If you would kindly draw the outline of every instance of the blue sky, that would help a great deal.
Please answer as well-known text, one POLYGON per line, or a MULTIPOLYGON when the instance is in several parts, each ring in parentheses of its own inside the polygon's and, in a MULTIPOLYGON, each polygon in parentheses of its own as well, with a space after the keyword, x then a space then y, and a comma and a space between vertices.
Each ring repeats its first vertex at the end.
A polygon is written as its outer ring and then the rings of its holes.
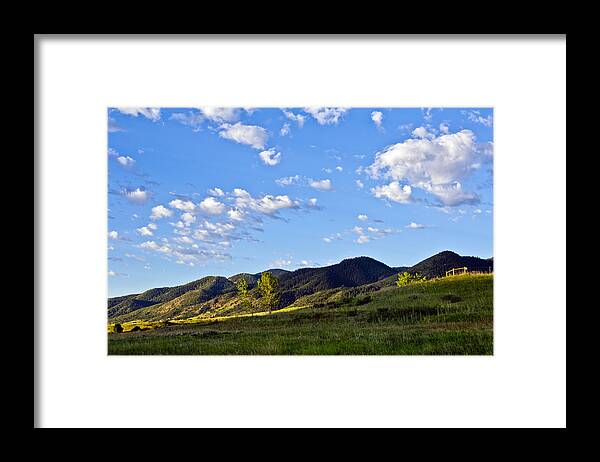
POLYGON ((411 265, 442 250, 452 250, 464 255, 492 257, 493 190, 492 186, 493 114, 492 108, 108 108, 108 240, 109 296, 140 292, 149 288, 179 284, 210 275, 228 276, 241 272, 255 273, 273 267, 292 269, 336 263, 345 258, 366 255, 392 266, 411 265))

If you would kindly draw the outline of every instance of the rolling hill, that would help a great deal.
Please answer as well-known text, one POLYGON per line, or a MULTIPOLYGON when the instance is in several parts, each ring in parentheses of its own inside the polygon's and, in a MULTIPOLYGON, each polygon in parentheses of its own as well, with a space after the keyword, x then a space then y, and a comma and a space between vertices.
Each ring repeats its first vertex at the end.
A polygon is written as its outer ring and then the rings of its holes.
MULTIPOLYGON (((334 265, 314 268, 303 268, 293 271, 278 269, 267 269, 279 279, 280 299, 279 309, 306 299, 314 299, 319 293, 321 297, 333 295, 342 288, 346 289, 355 288, 352 292, 361 293, 373 292, 387 286, 394 286, 397 273, 402 271, 417 272, 430 278, 444 275, 448 269, 467 266, 470 270, 487 271, 493 269, 493 260, 461 255, 445 250, 410 267, 391 267, 372 258, 364 256, 346 259, 334 265)), ((241 278, 247 279, 252 296, 258 297, 256 284, 261 274, 240 273, 228 278, 217 276, 208 276, 183 285, 150 289, 142 293, 116 297, 108 299, 108 317, 111 322, 123 322, 135 320, 156 320, 179 319, 201 315, 226 315, 243 311, 237 299, 235 283, 241 278)))

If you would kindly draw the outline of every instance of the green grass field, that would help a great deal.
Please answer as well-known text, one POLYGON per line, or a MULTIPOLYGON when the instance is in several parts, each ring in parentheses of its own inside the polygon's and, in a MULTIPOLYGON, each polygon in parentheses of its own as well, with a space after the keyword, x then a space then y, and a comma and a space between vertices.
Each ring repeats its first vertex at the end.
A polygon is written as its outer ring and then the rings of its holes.
POLYGON ((344 295, 344 291, 335 293, 335 301, 311 295, 312 306, 291 308, 267 315, 190 320, 167 326, 163 323, 148 324, 145 331, 127 332, 135 323, 125 327, 126 332, 108 334, 108 354, 114 355, 390 355, 493 355, 493 276, 488 274, 447 277, 401 287, 387 287, 364 296, 350 297, 344 295))

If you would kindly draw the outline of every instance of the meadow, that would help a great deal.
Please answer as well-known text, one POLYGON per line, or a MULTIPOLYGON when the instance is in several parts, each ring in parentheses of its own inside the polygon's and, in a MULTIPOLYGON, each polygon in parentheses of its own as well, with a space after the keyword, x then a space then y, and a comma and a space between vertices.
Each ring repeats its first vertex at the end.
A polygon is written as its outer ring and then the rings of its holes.
POLYGON ((108 355, 489 355, 493 354, 493 274, 467 274, 418 282, 403 287, 387 286, 361 296, 351 289, 312 295, 290 306, 269 314, 265 312, 209 318, 205 317, 165 321, 133 321, 122 324, 123 333, 114 333, 114 325, 108 325, 108 355))

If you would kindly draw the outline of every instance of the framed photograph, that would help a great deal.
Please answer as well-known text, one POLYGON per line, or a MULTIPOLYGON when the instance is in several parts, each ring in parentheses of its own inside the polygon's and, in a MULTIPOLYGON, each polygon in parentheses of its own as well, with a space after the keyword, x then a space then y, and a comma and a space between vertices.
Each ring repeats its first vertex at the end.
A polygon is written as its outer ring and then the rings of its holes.
POLYGON ((388 427, 393 428, 566 427, 566 278, 554 277, 551 291, 541 268, 566 267, 566 36, 222 36, 36 36, 34 40, 35 103, 36 275, 34 385, 34 427, 216 427, 223 428, 388 427))
POLYGON ((108 109, 108 355, 491 355, 493 351, 493 108, 202 107, 174 108, 129 107, 108 109))

